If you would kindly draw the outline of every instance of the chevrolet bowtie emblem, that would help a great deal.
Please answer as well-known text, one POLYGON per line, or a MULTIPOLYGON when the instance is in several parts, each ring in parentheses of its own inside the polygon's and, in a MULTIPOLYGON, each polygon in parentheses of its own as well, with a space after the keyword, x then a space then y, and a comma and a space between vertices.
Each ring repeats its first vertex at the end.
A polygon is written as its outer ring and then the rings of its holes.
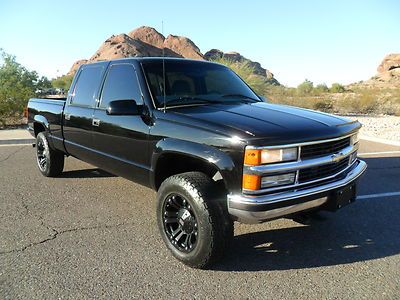
POLYGON ((337 162, 341 160, 344 156, 343 152, 337 152, 339 153, 335 153, 331 155, 331 158, 332 162, 337 162))

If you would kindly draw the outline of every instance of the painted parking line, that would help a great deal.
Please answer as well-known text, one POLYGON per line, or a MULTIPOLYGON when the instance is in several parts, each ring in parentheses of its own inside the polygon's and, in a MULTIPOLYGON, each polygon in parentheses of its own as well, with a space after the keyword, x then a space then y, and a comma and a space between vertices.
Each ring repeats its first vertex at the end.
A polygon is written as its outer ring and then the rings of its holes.
POLYGON ((386 154, 400 154, 400 150, 397 150, 393 151, 386 151, 376 152, 372 152, 358 153, 358 156, 362 157, 363 156, 370 156, 386 154))
POLYGON ((361 200, 363 199, 378 198, 383 197, 387 197, 400 196, 400 192, 389 192, 387 193, 371 194, 367 195, 363 195, 357 196, 357 199, 361 200))
POLYGON ((374 137, 368 136, 361 134, 360 135, 360 140, 364 140, 377 143, 394 146, 400 146, 400 141, 397 141, 385 139, 374 137))

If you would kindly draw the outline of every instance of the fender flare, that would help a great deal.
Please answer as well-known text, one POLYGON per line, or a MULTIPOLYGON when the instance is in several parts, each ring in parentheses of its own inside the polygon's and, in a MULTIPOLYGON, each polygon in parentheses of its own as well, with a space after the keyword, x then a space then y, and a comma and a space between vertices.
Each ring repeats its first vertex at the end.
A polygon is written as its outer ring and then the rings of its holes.
POLYGON ((34 118, 33 123, 33 127, 36 124, 42 124, 45 129, 47 133, 50 133, 50 129, 48 120, 43 116, 41 115, 35 115, 34 118))
MULTIPOLYGON (((45 132, 47 135, 51 135, 50 124, 46 118, 42 115, 35 115, 34 117, 32 126, 34 130, 35 123, 36 124, 40 124, 45 128, 45 132)), ((48 142, 51 149, 55 149, 52 138, 48 138, 48 142)))
POLYGON ((214 147, 208 145, 187 141, 170 138, 166 138, 159 141, 154 148, 151 159, 151 175, 150 182, 152 187, 155 188, 156 184, 155 175, 158 161, 165 154, 179 154, 201 160, 205 163, 209 164, 220 172, 222 178, 228 191, 232 191, 233 190, 239 175, 237 175, 238 170, 232 158, 226 153, 214 147))

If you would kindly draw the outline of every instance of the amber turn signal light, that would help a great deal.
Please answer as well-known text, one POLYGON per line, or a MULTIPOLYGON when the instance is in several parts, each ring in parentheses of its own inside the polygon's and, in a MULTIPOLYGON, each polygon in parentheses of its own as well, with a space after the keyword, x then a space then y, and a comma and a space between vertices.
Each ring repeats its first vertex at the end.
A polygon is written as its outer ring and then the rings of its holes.
POLYGON ((261 151, 257 149, 247 149, 245 150, 244 163, 246 165, 250 165, 254 166, 256 165, 260 165, 261 161, 261 151))
POLYGON ((256 175, 247 174, 243 174, 243 181, 242 185, 243 189, 250 190, 258 190, 260 189, 261 181, 261 177, 256 175))

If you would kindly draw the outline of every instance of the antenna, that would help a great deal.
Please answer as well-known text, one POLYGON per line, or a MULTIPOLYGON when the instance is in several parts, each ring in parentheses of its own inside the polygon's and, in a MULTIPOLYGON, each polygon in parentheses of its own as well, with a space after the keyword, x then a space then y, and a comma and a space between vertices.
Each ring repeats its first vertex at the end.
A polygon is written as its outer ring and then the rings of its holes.
MULTIPOLYGON (((163 91, 164 109, 164 113, 166 113, 166 82, 165 65, 165 47, 163 44, 162 53, 163 60, 162 58, 163 74, 163 91)), ((164 37, 164 23, 162 20, 162 34, 164 37)))

